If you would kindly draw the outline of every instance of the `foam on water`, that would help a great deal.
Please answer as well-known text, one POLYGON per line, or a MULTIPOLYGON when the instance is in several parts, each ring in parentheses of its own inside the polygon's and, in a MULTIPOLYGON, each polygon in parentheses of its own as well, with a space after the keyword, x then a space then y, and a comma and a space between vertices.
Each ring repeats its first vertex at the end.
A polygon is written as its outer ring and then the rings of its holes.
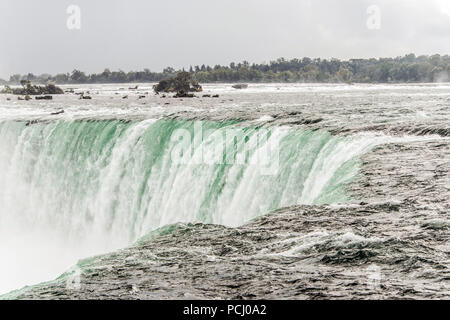
POLYGON ((2 260, 0 267, 1 292, 54 278, 81 258, 127 246, 151 231, 166 225, 181 222, 198 222, 238 226, 274 209, 297 204, 320 204, 344 202, 348 200, 344 186, 358 175, 358 157, 378 144, 388 142, 388 138, 370 133, 346 137, 333 136, 326 132, 287 128, 238 127, 231 123, 200 122, 205 138, 193 147, 193 156, 184 163, 176 163, 172 158, 175 146, 170 137, 179 129, 194 133, 197 122, 168 120, 149 120, 134 122, 98 121, 57 121, 28 125, 24 122, 6 121, 0 123, 0 253, 2 260), (197 154, 213 152, 217 146, 212 138, 217 135, 225 137, 223 144, 234 159, 244 152, 249 152, 246 163, 199 163, 197 154), (277 162, 277 170, 269 175, 262 172, 263 163, 257 161, 258 150, 268 145, 278 146, 278 151, 270 153, 269 162, 277 162), (246 150, 243 143, 256 137, 263 129, 268 138, 254 149, 246 150), (237 135, 228 139, 225 133, 228 129, 237 130, 237 135))

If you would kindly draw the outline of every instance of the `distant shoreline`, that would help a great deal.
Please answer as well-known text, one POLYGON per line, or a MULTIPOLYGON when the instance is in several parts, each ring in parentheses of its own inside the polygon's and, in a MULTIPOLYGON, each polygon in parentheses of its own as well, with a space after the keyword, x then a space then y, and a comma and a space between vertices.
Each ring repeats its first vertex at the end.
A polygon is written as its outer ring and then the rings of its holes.
POLYGON ((27 80, 37 84, 43 84, 52 83, 60 85, 67 84, 109 84, 132 83, 154 83, 170 77, 181 71, 188 71, 194 75, 198 82, 203 83, 317 83, 337 84, 342 83, 377 83, 386 84, 409 83, 433 83, 450 82, 450 55, 417 56, 413 54, 409 54, 402 57, 390 58, 337 60, 339 59, 315 59, 307 58, 287 60, 283 58, 263 64, 251 64, 246 61, 239 63, 232 62, 227 66, 218 65, 212 66, 201 65, 179 70, 169 67, 165 68, 162 72, 153 72, 148 69, 140 71, 113 71, 106 69, 100 73, 87 74, 79 70, 74 70, 70 73, 62 73, 54 75, 47 74, 35 75, 31 73, 24 75, 16 74, 11 76, 8 81, 0 79, 0 85, 11 85, 20 84, 20 80, 27 80))
MULTIPOLYGON (((368 85, 431 85, 450 85, 450 81, 434 82, 422 82, 417 82, 354 82, 350 83, 342 82, 203 82, 202 85, 230 85, 244 83, 251 85, 285 85, 289 84, 294 85, 331 85, 345 85, 349 86, 368 85)), ((68 87, 80 85, 125 85, 129 84, 138 85, 153 85, 158 83, 154 81, 152 82, 115 82, 93 83, 85 82, 87 83, 55 83, 58 85, 64 87, 68 87)), ((20 87, 20 84, 0 83, 0 87, 7 85, 13 87, 20 87)), ((35 84, 44 84, 39 82, 35 82, 35 84)), ((237 91, 246 89, 236 89, 237 91)))

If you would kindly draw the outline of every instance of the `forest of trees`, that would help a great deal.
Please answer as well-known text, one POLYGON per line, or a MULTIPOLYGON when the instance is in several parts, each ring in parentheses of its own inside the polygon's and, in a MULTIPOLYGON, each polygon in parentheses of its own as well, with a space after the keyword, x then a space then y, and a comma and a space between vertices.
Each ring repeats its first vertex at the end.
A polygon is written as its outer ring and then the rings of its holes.
MULTIPOLYGON (((246 61, 239 63, 232 63, 228 66, 217 65, 213 66, 191 66, 188 71, 194 74, 197 80, 204 83, 221 82, 229 83, 242 82, 305 82, 312 83, 317 82, 330 83, 341 82, 374 83, 423 82, 437 82, 450 81, 450 59, 448 55, 417 56, 410 54, 403 57, 372 59, 353 59, 346 61, 341 61, 337 59, 312 59, 308 58, 287 60, 283 58, 263 64, 251 64, 246 61)), ((86 74, 79 70, 75 70, 70 73, 53 75, 45 74, 36 76, 32 74, 24 75, 12 75, 8 81, 0 80, 0 84, 19 84, 21 80, 27 80, 36 83, 44 84, 51 83, 60 84, 105 83, 150 82, 156 82, 170 77, 182 70, 176 70, 169 67, 160 72, 151 72, 148 68, 141 71, 131 71, 127 73, 123 71, 111 71, 107 69, 98 74, 86 74)))

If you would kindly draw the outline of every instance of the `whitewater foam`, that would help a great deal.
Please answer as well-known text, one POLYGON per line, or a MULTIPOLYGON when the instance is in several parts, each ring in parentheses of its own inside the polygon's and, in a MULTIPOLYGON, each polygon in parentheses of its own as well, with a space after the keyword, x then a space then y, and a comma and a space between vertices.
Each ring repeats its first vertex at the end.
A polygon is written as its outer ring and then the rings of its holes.
POLYGON ((171 157, 174 146, 171 137, 174 132, 181 129, 194 133, 196 122, 176 120, 114 121, 60 121, 33 124, 9 121, 0 123, 0 218, 2 269, 0 273, 3 292, 25 285, 53 278, 82 258, 127 246, 151 231, 170 224, 196 222, 238 226, 272 210, 298 204, 321 204, 345 202, 349 199, 345 192, 345 186, 358 175, 358 157, 377 145, 389 141, 386 137, 369 134, 360 134, 348 137, 331 135, 327 132, 275 127, 267 128, 269 138, 254 150, 246 150, 244 142, 256 136, 261 129, 257 127, 239 127, 237 136, 224 141, 225 146, 232 146, 232 158, 237 158, 241 152, 249 152, 248 163, 218 163, 210 165, 194 161, 199 150, 209 152, 216 146, 207 139, 212 134, 224 134, 226 130, 238 128, 231 122, 218 123, 203 121, 205 139, 198 145, 194 144, 193 157, 187 164, 175 163, 171 157), (279 146, 277 152, 270 155, 280 163, 277 172, 271 175, 261 174, 261 162, 251 160, 266 143, 279 146))

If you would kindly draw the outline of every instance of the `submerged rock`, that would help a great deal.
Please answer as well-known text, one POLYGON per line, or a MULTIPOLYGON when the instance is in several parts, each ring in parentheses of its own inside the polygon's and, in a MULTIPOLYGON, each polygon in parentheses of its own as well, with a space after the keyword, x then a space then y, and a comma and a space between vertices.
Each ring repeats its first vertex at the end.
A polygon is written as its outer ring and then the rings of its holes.
POLYGON ((52 100, 53 98, 52 96, 48 95, 44 96, 36 96, 35 99, 38 100, 52 100))
POLYGON ((23 96, 25 97, 18 96, 18 100, 23 101, 27 101, 31 100, 31 97, 28 95, 23 96))
POLYGON ((184 92, 177 92, 174 96, 174 98, 194 98, 195 96, 196 95, 184 92))

